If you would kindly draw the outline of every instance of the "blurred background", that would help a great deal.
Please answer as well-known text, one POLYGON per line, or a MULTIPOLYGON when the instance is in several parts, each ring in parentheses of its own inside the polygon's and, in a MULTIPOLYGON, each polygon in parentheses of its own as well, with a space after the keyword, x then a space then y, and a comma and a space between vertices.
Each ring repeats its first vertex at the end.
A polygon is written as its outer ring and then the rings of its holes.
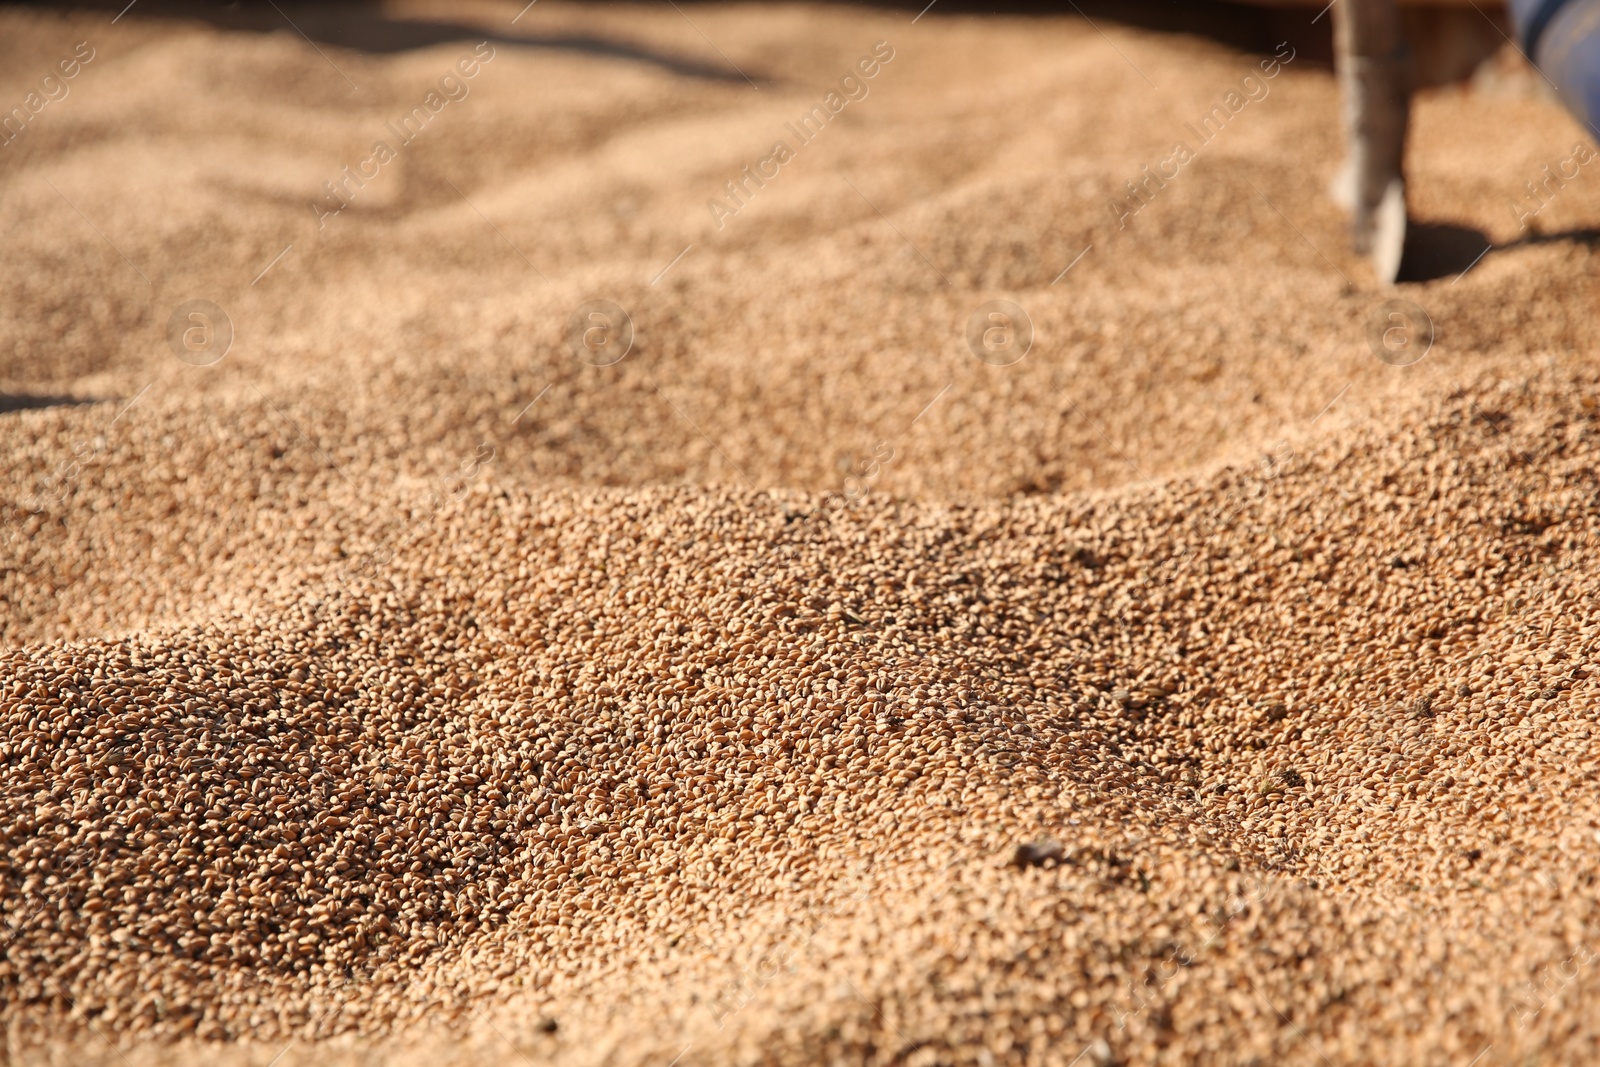
MULTIPOLYGON (((1327 9, 1309 4, 624 4, 594 3, 182 4, 124 3, 0 7, 0 242, 0 402, 14 411, 18 526, 67 503, 111 456, 134 509, 191 477, 218 497, 201 532, 136 523, 135 545, 164 544, 198 574, 262 536, 247 501, 288 491, 337 514, 390 492, 422 498, 465 468, 521 485, 602 487, 718 483, 762 490, 966 500, 1139 485, 1218 464, 1255 463, 1295 442, 1532 352, 1581 350, 1596 330, 1584 304, 1600 189, 1571 158, 1585 135, 1506 38, 1505 13, 1484 3, 1404 6, 1422 82, 1408 147, 1413 243, 1398 295, 1427 317, 1432 357, 1397 374, 1373 357, 1369 334, 1390 294, 1349 246, 1347 220, 1327 193, 1343 154, 1327 9), (1004 358, 978 353, 996 301, 1006 302, 1004 358), (1580 176, 1549 187, 1545 169, 1570 165, 1580 176)), ((18 632, 53 635, 86 618, 50 591, 104 580, 73 548, 33 538, 20 572, 18 632)), ((62 535, 97 544, 99 517, 62 535)))

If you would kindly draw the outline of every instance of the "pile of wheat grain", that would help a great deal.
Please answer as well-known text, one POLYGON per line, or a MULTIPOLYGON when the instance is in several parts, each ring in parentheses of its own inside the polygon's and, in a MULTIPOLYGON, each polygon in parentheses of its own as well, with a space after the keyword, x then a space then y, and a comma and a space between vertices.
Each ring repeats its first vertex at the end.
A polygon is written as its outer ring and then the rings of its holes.
MULTIPOLYGON (((1387 314, 1323 198, 1337 100, 1328 74, 1297 60, 1124 229, 1107 205, 1189 118, 1258 62, 1213 44, 1055 18, 975 22, 791 6, 678 12, 538 5, 516 24, 545 47, 507 44, 334 219, 310 210, 327 181, 476 45, 469 37, 389 55, 156 19, 2 11, 5 69, 26 71, 89 39, 97 56, 37 120, 0 196, 5 454, 0 703, 0 988, 9 1060, 108 1063, 1433 1063, 1590 1061, 1597 838, 1597 429, 1593 257, 1580 231, 1600 216, 1600 194, 1574 181, 1538 220, 1548 239, 1518 243, 1502 202, 1572 130, 1542 99, 1449 91, 1421 101, 1416 134, 1418 217, 1480 228, 1502 246, 1466 274, 1404 287, 1435 335, 1419 362, 1377 358, 1366 339, 1387 314), (859 101, 720 228, 703 203, 883 40, 895 50, 859 101), (968 348, 972 311, 999 297, 1026 307, 1034 346, 1006 367, 968 348), (615 364, 570 346, 570 312, 592 298, 627 308, 635 347, 615 364), (234 341, 218 361, 171 343, 174 310, 198 298, 227 312, 234 341), (651 60, 709 55, 701 30, 763 89, 651 60), (622 40, 634 59, 558 43, 622 40), (1480 122, 1512 146, 1485 154, 1480 122)), ((489 31, 517 12, 488 6, 441 13, 489 31)))

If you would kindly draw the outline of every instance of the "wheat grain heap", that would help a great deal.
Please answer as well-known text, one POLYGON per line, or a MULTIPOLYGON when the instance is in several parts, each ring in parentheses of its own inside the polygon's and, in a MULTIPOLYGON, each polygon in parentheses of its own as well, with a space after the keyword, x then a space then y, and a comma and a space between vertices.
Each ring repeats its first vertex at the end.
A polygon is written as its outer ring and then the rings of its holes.
POLYGON ((1572 178, 1530 217, 1525 186, 1583 136, 1524 71, 1422 96, 1413 137, 1413 215, 1448 241, 1480 229, 1494 251, 1384 294, 1353 255, 1323 190, 1338 151, 1333 78, 1298 52, 1265 81, 1259 57, 1203 39, 1058 18, 994 19, 789 6, 589 9, 549 3, 403 11, 466 28, 391 49, 382 16, 294 13, 306 36, 111 12, 0 11, 1 102, 21 101, 83 41, 92 54, 0 159, 4 648, 0 652, 0 1003, 10 1061, 106 1064, 1335 1063, 1593 1063, 1600 1033, 1595 1007, 1600 398, 1596 305, 1600 178, 1572 178), (1250 72, 1267 87, 1131 214, 1126 189, 1250 72), (1034 339, 1020 362, 975 358, 966 323, 991 298, 1025 307, 1034 339), (612 300, 631 316, 632 351, 573 348, 569 320, 584 300, 612 300), (1398 355, 1379 345, 1395 297, 1426 310, 1398 355), (863 87, 807 142, 787 126, 850 84, 863 87), (227 313, 223 327, 182 309, 198 299, 227 313))

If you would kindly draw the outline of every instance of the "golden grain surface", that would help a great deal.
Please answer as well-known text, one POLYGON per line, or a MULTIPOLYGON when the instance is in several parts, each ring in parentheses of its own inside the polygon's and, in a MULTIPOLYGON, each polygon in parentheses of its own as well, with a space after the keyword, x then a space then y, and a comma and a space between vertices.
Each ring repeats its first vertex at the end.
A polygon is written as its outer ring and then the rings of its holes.
POLYGON ((520 4, 394 9, 467 27, 415 48, 341 47, 310 11, 298 36, 130 14, 0 10, 1 104, 86 39, 96 56, 0 160, 0 444, 7 457, 0 556, 0 1005, 8 1061, 136 1065, 391 1064, 1583 1064, 1596 1060, 1600 459, 1599 178, 1574 179, 1523 234, 1507 205, 1581 134, 1525 77, 1426 95, 1413 134, 1414 216, 1495 242, 1474 267, 1378 293, 1322 194, 1337 154, 1332 77, 1298 58, 1125 227, 1108 205, 1260 59, 1201 39, 1053 17, 991 19, 802 6, 589 8, 544 1, 508 25, 520 4), (719 228, 705 205, 881 40, 895 52, 859 100, 719 228), (310 206, 460 59, 496 33, 492 61, 332 219, 310 206), (1003 368, 975 359, 963 336, 973 308, 995 297, 1021 303, 1036 329, 1027 357, 1003 368), (626 360, 598 367, 568 345, 568 315, 589 298, 624 306, 636 333, 626 360), (168 319, 193 298, 223 307, 235 331, 228 354, 207 367, 174 359, 168 319), (1408 367, 1378 361, 1365 338, 1395 294, 1427 310, 1435 342, 1408 367))

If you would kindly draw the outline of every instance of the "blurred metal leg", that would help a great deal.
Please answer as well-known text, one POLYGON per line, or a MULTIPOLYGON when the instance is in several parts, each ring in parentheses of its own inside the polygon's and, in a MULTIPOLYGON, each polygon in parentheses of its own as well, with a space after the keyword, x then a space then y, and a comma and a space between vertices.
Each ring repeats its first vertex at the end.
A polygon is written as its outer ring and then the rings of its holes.
POLYGON ((1352 213, 1352 241, 1356 250, 1370 256, 1381 283, 1392 283, 1397 276, 1405 240, 1406 218, 1403 160, 1412 83, 1411 61, 1402 32, 1396 0, 1337 0, 1334 5, 1336 61, 1341 88, 1348 153, 1344 171, 1336 183, 1335 195, 1352 213))

